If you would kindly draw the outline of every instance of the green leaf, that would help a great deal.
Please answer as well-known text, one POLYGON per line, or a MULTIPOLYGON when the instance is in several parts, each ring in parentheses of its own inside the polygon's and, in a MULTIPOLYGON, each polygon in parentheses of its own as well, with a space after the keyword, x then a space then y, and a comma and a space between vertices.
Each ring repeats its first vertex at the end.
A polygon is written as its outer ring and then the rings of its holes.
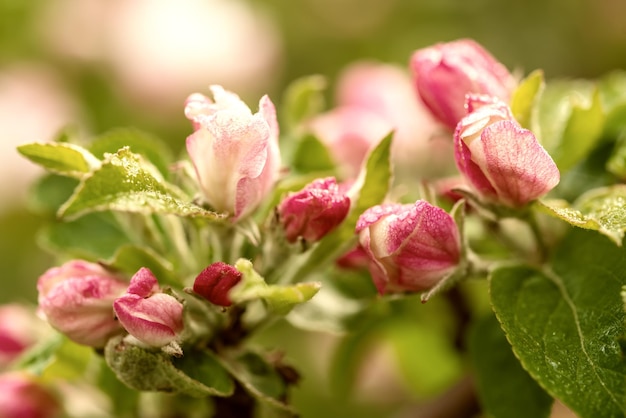
POLYGON ((545 88, 539 99, 536 112, 537 118, 533 120, 532 126, 532 130, 539 139, 546 150, 552 155, 557 151, 562 153, 564 151, 558 151, 561 144, 566 127, 571 116, 573 108, 589 108, 592 103, 592 97, 594 93, 595 87, 594 83, 586 80, 553 80, 546 84, 545 88))
POLYGON ((45 379, 75 379, 80 377, 84 374, 93 353, 93 349, 73 342, 61 334, 58 333, 51 337, 37 344, 31 348, 21 356, 17 363, 18 368, 43 377, 45 379))
POLYGON ((208 352, 185 351, 184 356, 174 360, 168 355, 160 351, 147 350, 127 343, 120 337, 110 339, 105 348, 105 360, 121 382, 132 388, 141 391, 159 391, 180 393, 195 397, 218 396, 230 396, 234 390, 234 384, 228 373, 216 359, 208 352))
POLYGON ((44 248, 54 253, 92 261, 111 259, 119 247, 129 243, 129 239, 126 233, 109 212, 88 214, 78 219, 68 222, 57 221, 48 225, 41 230, 38 236, 38 242, 44 248))
POLYGON ((308 118, 320 112, 324 109, 325 103, 323 92, 326 88, 327 84, 326 79, 320 75, 311 75, 292 81, 286 89, 282 100, 283 120, 288 129, 293 130, 302 122, 308 118))
POLYGON ((97 378, 97 385, 109 398, 111 402, 111 409, 114 417, 123 418, 132 418, 137 416, 138 412, 140 393, 134 390, 129 390, 129 388, 117 379, 116 375, 108 366, 103 359, 98 358, 99 372, 97 378))
POLYGON ((487 413, 495 418, 540 418, 549 416, 553 400, 531 377, 522 367, 519 361, 515 356, 495 316, 489 315, 482 318, 475 323, 471 330, 469 341, 469 349, 473 365, 475 369, 476 381, 481 402, 487 413))
POLYGON ((148 267, 163 285, 180 286, 180 280, 176 277, 172 263, 165 259, 148 247, 142 247, 130 244, 126 244, 118 247, 112 258, 105 263, 110 267, 124 272, 131 276, 142 267, 148 267))
POLYGON ((350 193, 351 201, 350 211, 347 217, 339 227, 325 237, 308 253, 301 266, 293 271, 293 276, 299 281, 303 280, 307 275, 316 270, 321 266, 335 260, 349 249, 354 246, 356 242, 355 227, 360 215, 367 209, 383 202, 390 188, 392 176, 392 170, 390 158, 390 152, 393 136, 393 132, 385 137, 369 154, 367 161, 350 193))
POLYGON ((542 271, 522 266, 502 267, 493 272, 490 284, 492 302, 497 316, 517 357, 533 378, 553 396, 560 400, 582 418, 622 418, 626 413, 626 363, 617 340, 624 334, 626 317, 619 291, 626 282, 626 249, 617 247, 595 234, 573 228, 556 253, 551 266, 542 271))
POLYGON ((167 177, 170 171, 169 166, 173 159, 172 151, 162 140, 154 135, 144 132, 135 128, 116 128, 105 133, 95 138, 89 146, 89 150, 96 156, 100 158, 104 158, 106 153, 115 153, 123 147, 129 147, 131 152, 142 155, 156 167, 163 176, 167 177))
POLYGON ((276 370, 274 366, 267 361, 259 354, 253 351, 244 351, 231 358, 226 359, 226 364, 232 374, 252 396, 261 401, 281 410, 293 412, 293 408, 284 402, 286 395, 287 387, 285 382, 276 370))
POLYGON ((605 117, 599 92, 596 88, 591 99, 591 104, 587 106, 573 105, 570 116, 564 129, 560 144, 550 152, 560 170, 565 171, 569 169, 575 164, 588 155, 597 144, 601 137, 604 125, 605 117))
POLYGON ((55 215, 61 205, 69 199, 79 182, 77 179, 53 174, 49 174, 42 177, 35 182, 29 194, 28 206, 33 211, 50 215, 55 215))
POLYGON ((91 212, 108 210, 149 214, 155 213, 172 214, 185 217, 200 217, 213 220, 221 219, 225 216, 204 209, 192 203, 185 201, 179 192, 165 182, 156 170, 139 155, 133 153, 126 147, 113 154, 108 154, 100 168, 84 178, 73 195, 59 210, 59 215, 69 220, 74 219, 91 212))
POLYGON ((66 176, 80 178, 99 166, 99 160, 85 149, 79 146, 68 143, 32 143, 19 146, 17 149, 21 154, 33 162, 40 165, 46 169, 55 173, 66 176))
POLYGON ((17 368, 26 370, 35 375, 41 375, 44 371, 54 360, 54 356, 66 339, 62 334, 57 333, 52 337, 36 344, 21 355, 16 364, 17 368))
POLYGON ((626 230, 626 185, 615 185, 591 190, 580 197, 571 208, 565 201, 554 200, 538 201, 537 206, 541 210, 553 216, 561 219, 576 227, 595 230, 611 239, 616 245, 621 246, 623 237, 626 230))
POLYGON ((311 134, 307 134, 298 140, 291 166, 294 170, 302 173, 317 172, 331 172, 335 169, 335 164, 326 147, 318 138, 311 134))
POLYGON ((535 105, 545 86, 544 75, 542 70, 535 70, 522 81, 513 94, 511 101, 511 109, 514 116, 521 126, 527 129, 530 129, 535 105))
POLYGON ((626 134, 623 134, 618 138, 614 149, 611 156, 607 162, 606 167, 607 170, 622 180, 626 179, 626 134))
POLYGON ((602 77, 598 82, 598 87, 602 97, 603 106, 607 114, 603 136, 608 139, 613 140, 621 135, 626 127, 626 71, 614 71, 602 77))

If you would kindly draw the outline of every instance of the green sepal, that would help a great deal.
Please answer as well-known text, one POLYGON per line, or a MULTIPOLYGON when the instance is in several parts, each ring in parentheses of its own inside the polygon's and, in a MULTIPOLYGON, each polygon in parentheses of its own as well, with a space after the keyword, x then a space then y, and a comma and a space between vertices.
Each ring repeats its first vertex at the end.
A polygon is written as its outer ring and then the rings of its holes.
POLYGON ((229 296, 233 303, 243 303, 260 299, 264 301, 271 312, 278 315, 286 315, 297 305, 307 302, 318 292, 321 287, 321 283, 317 282, 298 283, 291 285, 268 285, 265 281, 255 270, 251 262, 245 259, 240 259, 235 263, 235 267, 242 273, 242 281, 230 290, 229 296))
POLYGON ((99 166, 100 162, 95 156, 85 149, 77 145, 66 143, 51 142, 49 143, 34 143, 21 145, 17 148, 20 153, 31 161, 56 174, 77 178, 81 178, 85 175, 99 166))

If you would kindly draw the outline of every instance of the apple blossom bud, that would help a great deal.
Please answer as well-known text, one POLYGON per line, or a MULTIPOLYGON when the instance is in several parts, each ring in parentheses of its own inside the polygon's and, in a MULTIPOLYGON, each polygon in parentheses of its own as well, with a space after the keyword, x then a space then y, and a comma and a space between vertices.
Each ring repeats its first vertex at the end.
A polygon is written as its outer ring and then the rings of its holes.
POLYGON ((468 95, 469 107, 476 109, 460 121, 454 134, 455 158, 458 169, 468 182, 486 199, 511 207, 521 207, 547 193, 558 184, 560 177, 559 170, 550 156, 539 143, 532 132, 522 128, 514 119, 507 105, 497 100, 490 101, 480 97, 468 95))
POLYGON ((35 343, 42 334, 43 329, 39 329, 45 324, 36 316, 34 311, 24 306, 17 304, 9 304, 0 306, 0 367, 6 366, 18 357, 27 349, 35 343))
POLYGON ((99 265, 79 260, 74 260, 66 263, 59 267, 51 268, 39 278, 37 285, 39 307, 49 323, 55 328, 77 343, 95 347, 103 347, 111 336, 122 332, 121 326, 115 319, 112 306, 115 299, 125 291, 127 284, 99 265))
POLYGON ((215 305, 224 306, 230 306, 232 302, 229 297, 229 291, 240 282, 242 275, 235 267, 223 262, 215 262, 204 269, 197 277, 194 282, 193 287, 193 291, 205 298, 215 305))
POLYGON ((287 241, 293 243, 300 237, 310 243, 316 242, 339 225, 347 216, 350 206, 350 198, 342 192, 333 177, 315 180, 307 185, 302 190, 290 194, 278 205, 277 210, 279 221, 284 229, 287 241))
POLYGON ((160 292, 156 278, 150 270, 144 267, 139 270, 132 278, 126 293, 115 300, 113 306, 118 319, 124 328, 135 338, 148 346, 160 348, 176 340, 183 329, 183 306, 175 297, 160 292))
POLYGON ((365 211, 359 218, 356 228, 360 243, 369 257, 369 269, 376 287, 380 293, 409 291, 414 292, 429 289, 454 270, 460 261, 461 253, 459 231, 452 217, 443 210, 420 199, 414 204, 387 204, 375 206, 365 211))
POLYGON ((185 115, 194 124, 195 132, 187 138, 186 144, 188 153, 194 166, 199 184, 205 199, 215 210, 232 214, 234 221, 251 213, 271 190, 277 177, 280 166, 280 155, 278 145, 278 127, 275 108, 270 99, 265 95, 260 101, 258 113, 252 114, 249 108, 236 94, 226 91, 220 86, 211 86, 214 100, 197 93, 188 98, 185 107, 185 115))
POLYGON ((418 50, 411 56, 411 67, 414 74, 416 89, 423 102, 431 111, 434 116, 451 129, 455 128, 460 119, 465 115, 465 95, 469 93, 487 94, 508 102, 516 84, 515 80, 508 70, 480 45, 471 39, 462 39, 448 43, 442 43, 418 50))
POLYGON ((47 388, 38 383, 35 379, 24 373, 20 372, 11 372, 0 375, 0 416, 6 418, 51 418, 60 416, 61 410, 60 403, 47 388))

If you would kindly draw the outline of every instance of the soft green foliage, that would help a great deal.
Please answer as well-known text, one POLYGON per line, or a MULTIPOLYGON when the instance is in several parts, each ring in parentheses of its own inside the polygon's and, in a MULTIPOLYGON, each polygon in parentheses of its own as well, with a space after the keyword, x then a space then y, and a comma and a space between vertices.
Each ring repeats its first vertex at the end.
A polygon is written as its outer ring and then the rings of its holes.
POLYGON ((312 75, 300 78, 294 81, 286 88, 281 104, 281 109, 283 109, 282 120, 286 125, 289 130, 293 130, 307 119, 322 111, 325 105, 323 93, 327 85, 326 79, 320 75, 312 75))
POLYGON ((473 365, 476 372, 476 380, 481 401, 488 414, 495 418, 524 418, 529 417, 544 418, 549 416, 553 400, 522 367, 519 361, 515 356, 495 316, 489 315, 478 320, 473 326, 469 341, 469 347, 473 365))
POLYGON ((196 397, 204 397, 208 395, 227 396, 233 392, 234 384, 226 370, 210 355, 206 353, 188 353, 182 358, 172 363, 169 355, 162 352, 145 349, 125 342, 120 338, 112 338, 105 348, 105 358, 108 365, 122 382, 134 389, 145 391, 164 391, 184 394, 196 397))
POLYGON ((143 247, 129 244, 119 246, 112 258, 108 260, 106 264, 112 268, 124 272, 130 276, 136 272, 142 267, 146 267, 150 269, 163 285, 180 285, 180 280, 176 277, 172 263, 162 257, 149 247, 143 247))
POLYGON ((220 219, 221 215, 206 210, 194 204, 185 201, 181 193, 165 183, 154 167, 144 160, 140 155, 132 153, 128 148, 122 148, 117 153, 107 155, 100 168, 94 171, 84 178, 73 195, 59 210, 59 216, 69 220, 74 219, 90 212, 110 210, 147 214, 156 213, 171 214, 188 217, 200 217, 212 220, 220 219))
POLYGON ((526 77, 520 84, 515 91, 511 100, 510 106, 515 118, 523 128, 530 129, 532 119, 537 115, 532 115, 535 109, 535 105, 545 86, 544 75, 542 70, 535 70, 526 77))
POLYGON ((546 201, 538 202, 538 206, 550 215, 557 217, 577 227, 596 230, 611 239, 616 245, 621 246, 623 237, 626 230, 626 185, 616 185, 609 187, 591 190, 580 197, 572 207, 562 201, 546 201))
POLYGON ((625 394, 626 365, 617 339, 624 334, 625 313, 619 293, 626 280, 626 252, 593 232, 572 230, 558 250, 550 266, 540 270, 524 266, 500 268, 493 272, 491 279, 491 295, 495 311, 517 356, 529 374, 552 395, 558 398, 583 418, 608 417, 623 417, 626 412, 625 394))
POLYGON ((23 145, 17 148, 19 152, 33 162, 40 165, 48 170, 62 175, 79 178, 97 167, 98 161, 93 155, 83 148, 69 143, 33 143, 23 145))
POLYGON ((295 152, 293 157, 292 164, 294 170, 306 173, 315 172, 333 172, 335 165, 326 147, 322 144, 318 138, 311 134, 306 134, 297 141, 295 152))

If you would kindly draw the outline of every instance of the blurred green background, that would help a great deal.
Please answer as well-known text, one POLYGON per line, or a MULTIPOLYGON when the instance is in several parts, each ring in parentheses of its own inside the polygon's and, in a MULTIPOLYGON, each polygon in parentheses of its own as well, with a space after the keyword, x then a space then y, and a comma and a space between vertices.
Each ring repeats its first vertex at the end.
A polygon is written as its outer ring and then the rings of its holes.
MULTIPOLYGON (((2 180, 0 203, 0 262, 2 278, 1 302, 36 300, 35 280, 55 260, 36 245, 36 232, 44 220, 28 208, 27 188, 40 173, 14 151, 16 144, 51 139, 62 126, 73 125, 86 136, 101 133, 114 127, 131 125, 155 134, 167 141, 176 152, 181 151, 191 128, 183 114, 183 103, 189 92, 206 91, 209 84, 221 84, 239 94, 252 105, 266 92, 278 105, 285 86, 297 77, 318 73, 329 78, 328 99, 332 105, 333 82, 347 64, 360 60, 376 60, 406 66, 413 50, 435 43, 469 36, 482 44, 510 69, 524 75, 537 68, 543 68, 547 77, 596 77, 616 68, 626 69, 626 2, 619 0, 531 0, 525 1, 473 0, 193 0, 0 0, 0 173, 2 180)), ((339 405, 328 417, 357 413, 381 417, 382 411, 361 405, 362 411, 339 405)), ((286 339, 283 344, 306 346, 310 336, 297 334, 302 338, 286 339)), ((315 409, 316 398, 298 395, 302 405, 315 409)), ((280 329, 275 336, 278 341, 289 331, 280 329)), ((294 347, 296 355, 306 359, 307 353, 294 347)), ((438 341, 431 341, 429 350, 438 350, 438 341)), ((306 385, 324 385, 314 377, 306 385)), ((332 343, 318 338, 314 344, 332 343)), ((309 363, 305 371, 318 367, 309 363)))

